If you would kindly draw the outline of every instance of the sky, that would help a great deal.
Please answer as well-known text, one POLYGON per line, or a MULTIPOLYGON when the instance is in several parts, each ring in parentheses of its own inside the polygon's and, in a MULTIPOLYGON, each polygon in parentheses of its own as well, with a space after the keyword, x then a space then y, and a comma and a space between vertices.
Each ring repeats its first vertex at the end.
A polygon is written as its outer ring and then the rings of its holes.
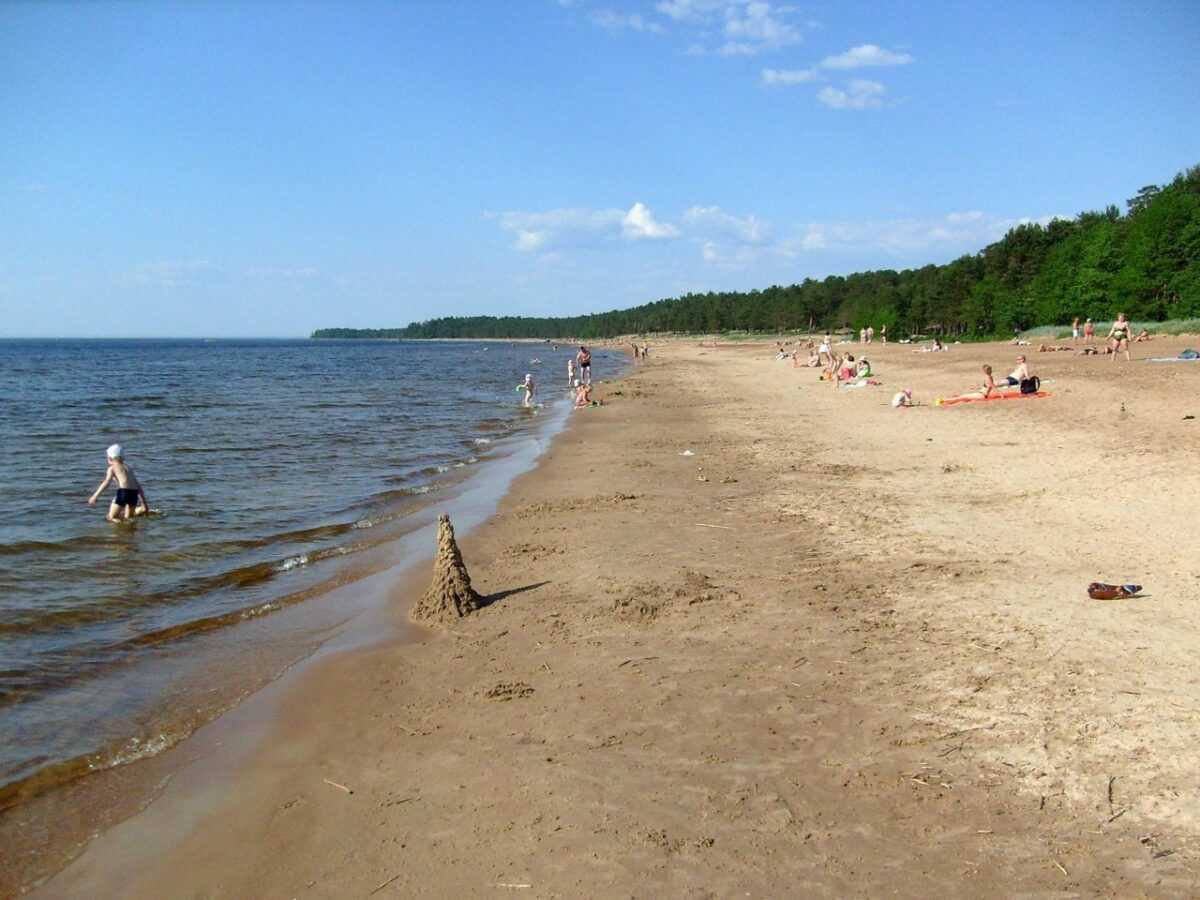
POLYGON ((393 327, 442 315, 567 315, 621 308, 689 292, 757 288, 876 268, 911 268, 976 252, 1016 224, 1103 208, 1200 162, 1200 2, 812 3, 765 0, 507 0, 503 2, 124 2, 0 4, 0 336, 302 336, 319 327, 393 327))

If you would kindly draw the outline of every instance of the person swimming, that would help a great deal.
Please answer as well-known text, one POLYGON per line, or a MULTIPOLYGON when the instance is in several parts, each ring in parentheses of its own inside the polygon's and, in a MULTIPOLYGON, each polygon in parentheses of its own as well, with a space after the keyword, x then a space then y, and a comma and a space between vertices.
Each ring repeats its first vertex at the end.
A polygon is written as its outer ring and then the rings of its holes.
POLYGON ((119 518, 128 519, 132 516, 145 515, 149 513, 149 505, 144 490, 132 469, 123 460, 123 449, 120 444, 112 444, 106 451, 107 469, 104 479, 88 501, 88 505, 94 505, 100 495, 112 481, 116 480, 117 490, 106 517, 109 522, 116 522, 119 518))

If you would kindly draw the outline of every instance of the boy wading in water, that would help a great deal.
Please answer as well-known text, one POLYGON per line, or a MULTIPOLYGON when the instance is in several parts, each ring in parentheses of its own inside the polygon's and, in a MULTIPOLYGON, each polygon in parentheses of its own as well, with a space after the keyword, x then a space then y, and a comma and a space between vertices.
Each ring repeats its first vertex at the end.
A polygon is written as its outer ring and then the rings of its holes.
POLYGON ((530 408, 534 406, 535 384, 531 374, 526 374, 524 382, 517 386, 517 390, 524 390, 524 396, 522 402, 522 407, 530 408))
POLYGON ((107 520, 112 522, 149 513, 148 501, 142 488, 132 469, 125 464, 121 444, 112 444, 107 450, 108 467, 104 479, 88 501, 88 505, 94 505, 100 495, 115 478, 117 485, 116 495, 110 505, 107 520))

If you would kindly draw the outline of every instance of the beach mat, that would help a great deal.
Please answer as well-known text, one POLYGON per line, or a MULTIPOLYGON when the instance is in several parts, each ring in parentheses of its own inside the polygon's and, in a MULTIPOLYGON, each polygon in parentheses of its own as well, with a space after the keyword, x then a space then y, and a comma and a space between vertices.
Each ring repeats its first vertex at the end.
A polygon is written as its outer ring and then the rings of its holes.
POLYGON ((1007 391, 997 393, 985 398, 954 398, 941 400, 935 405, 942 406, 951 406, 966 403, 989 402, 1003 400, 1014 400, 1044 398, 1050 396, 1050 392, 1042 391, 1023 395, 1020 391, 1007 391))
POLYGON ((1200 357, 1180 358, 1182 357, 1167 357, 1163 358, 1147 358, 1146 362, 1165 363, 1172 363, 1195 362, 1200 361, 1200 357))

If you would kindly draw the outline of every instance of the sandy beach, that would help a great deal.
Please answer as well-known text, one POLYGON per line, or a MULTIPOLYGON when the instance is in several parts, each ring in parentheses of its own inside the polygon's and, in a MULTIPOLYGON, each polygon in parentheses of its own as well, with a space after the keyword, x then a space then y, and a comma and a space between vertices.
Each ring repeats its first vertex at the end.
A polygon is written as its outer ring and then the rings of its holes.
MULTIPOLYGON (((596 392, 605 406, 578 411, 535 470, 519 478, 495 516, 460 542, 476 587, 493 602, 451 629, 324 656, 216 723, 218 733, 147 809, 108 830, 31 897, 531 897, 1186 896, 1200 891, 1200 757, 1195 748, 1200 688, 1192 657, 1200 628, 1200 566, 1192 534, 1200 477, 1200 364, 1127 363, 1069 353, 1027 354, 1050 395, 1044 399, 894 410, 888 400, 904 386, 923 402, 977 385, 982 362, 1006 373, 1020 349, 1004 344, 955 345, 946 353, 916 354, 903 344, 868 348, 882 386, 841 391, 774 357, 773 343, 655 342, 650 360, 596 392), (1085 595, 1091 580, 1144 584, 1139 598, 1101 602, 1085 595)), ((425 567, 392 587, 386 616, 399 625, 430 576, 425 567)), ((1135 346, 1135 356, 1172 356, 1196 339, 1161 339, 1135 346)))

